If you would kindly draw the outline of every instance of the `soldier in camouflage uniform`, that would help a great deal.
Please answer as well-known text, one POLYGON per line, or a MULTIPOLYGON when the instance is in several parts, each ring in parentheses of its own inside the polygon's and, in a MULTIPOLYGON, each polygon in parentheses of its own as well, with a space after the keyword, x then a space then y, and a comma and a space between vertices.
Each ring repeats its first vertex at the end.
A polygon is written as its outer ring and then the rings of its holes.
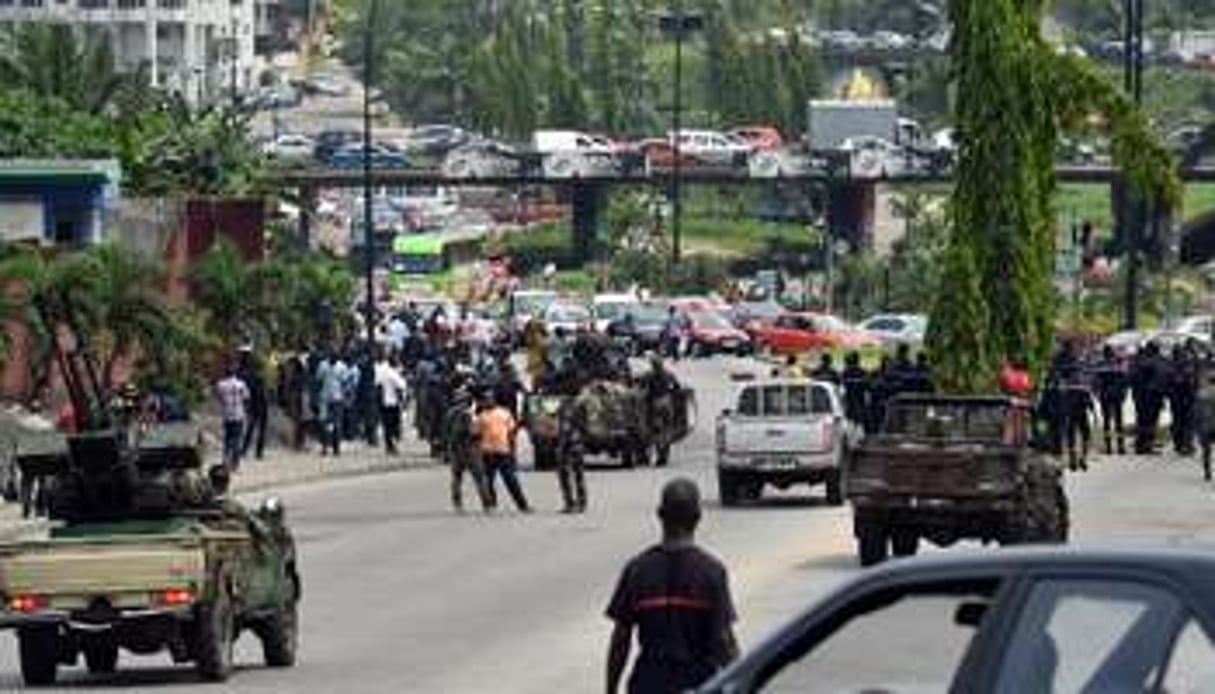
POLYGON ((587 505, 587 494, 585 485, 583 427, 585 423, 577 420, 585 417, 585 411, 576 405, 575 399, 568 399, 562 405, 558 414, 558 437, 557 472, 564 504, 562 513, 584 513, 587 505))
POLYGON ((484 473, 478 450, 479 433, 477 429, 471 394, 465 389, 459 389, 454 393, 443 422, 445 461, 449 464, 451 471, 451 497, 454 509, 458 512, 464 511, 462 493, 464 473, 468 472, 472 479, 483 509, 487 510, 490 506, 484 473))

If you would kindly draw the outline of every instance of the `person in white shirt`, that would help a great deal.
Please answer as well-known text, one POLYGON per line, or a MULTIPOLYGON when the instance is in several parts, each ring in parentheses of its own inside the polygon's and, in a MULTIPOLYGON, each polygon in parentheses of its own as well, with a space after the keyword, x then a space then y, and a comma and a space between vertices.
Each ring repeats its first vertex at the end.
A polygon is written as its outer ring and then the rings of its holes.
POLYGON ((386 329, 386 339, 391 355, 398 355, 403 351, 405 343, 411 333, 408 326, 398 315, 394 315, 387 324, 386 329))
POLYGON ((396 363, 397 356, 386 357, 382 353, 375 367, 375 382, 380 398, 380 412, 386 450, 389 455, 397 455, 397 445, 401 436, 402 409, 407 398, 407 384, 396 363))

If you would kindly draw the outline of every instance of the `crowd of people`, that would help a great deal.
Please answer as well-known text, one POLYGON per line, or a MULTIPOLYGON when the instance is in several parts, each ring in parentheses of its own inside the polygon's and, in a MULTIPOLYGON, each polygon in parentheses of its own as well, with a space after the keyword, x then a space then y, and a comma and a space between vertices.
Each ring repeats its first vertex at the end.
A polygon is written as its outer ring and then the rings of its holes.
MULTIPOLYGON (((499 480, 519 512, 529 513, 532 509, 518 476, 518 434, 526 425, 527 394, 533 391, 571 397, 592 380, 631 380, 627 357, 614 351, 608 339, 590 332, 550 331, 537 319, 527 325, 521 340, 528 353, 529 384, 512 364, 513 343, 507 336, 497 341, 470 340, 455 321, 447 321, 442 306, 423 316, 412 304, 385 321, 385 341, 373 346, 355 340, 344 350, 320 350, 288 355, 279 361, 272 380, 250 346, 243 348, 213 387, 222 421, 223 461, 234 471, 247 456, 263 457, 271 403, 275 401, 290 424, 290 444, 296 451, 318 450, 321 456, 340 457, 344 447, 357 441, 360 446, 383 446, 387 455, 398 456, 406 414, 410 411, 415 437, 426 445, 431 456, 448 464, 451 471, 451 502, 456 511, 463 511, 465 479, 470 479, 484 512, 497 509, 499 480)), ((587 502, 578 427, 573 425, 570 407, 561 408, 557 466, 566 512, 584 512, 587 502)), ((654 369, 636 381, 643 392, 656 399, 680 386, 658 361, 654 369)))

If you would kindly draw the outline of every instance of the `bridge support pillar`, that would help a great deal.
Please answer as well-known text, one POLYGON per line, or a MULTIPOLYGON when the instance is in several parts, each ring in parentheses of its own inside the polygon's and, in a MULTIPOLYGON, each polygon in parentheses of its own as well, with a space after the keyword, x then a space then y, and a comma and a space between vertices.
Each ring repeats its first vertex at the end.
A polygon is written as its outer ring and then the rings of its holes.
POLYGON ((877 181, 845 181, 834 183, 828 187, 829 203, 827 209, 828 230, 831 236, 847 241, 853 249, 869 248, 872 244, 877 202, 877 181))
POLYGON ((312 247, 312 234, 317 211, 319 191, 314 187, 302 187, 299 191, 299 214, 297 236, 297 242, 300 249, 308 252, 312 247))
POLYGON ((572 236, 571 240, 575 259, 581 264, 592 260, 596 242, 599 232, 599 225, 607 199, 607 188, 602 184, 596 183, 578 182, 571 185, 570 200, 572 211, 572 236))

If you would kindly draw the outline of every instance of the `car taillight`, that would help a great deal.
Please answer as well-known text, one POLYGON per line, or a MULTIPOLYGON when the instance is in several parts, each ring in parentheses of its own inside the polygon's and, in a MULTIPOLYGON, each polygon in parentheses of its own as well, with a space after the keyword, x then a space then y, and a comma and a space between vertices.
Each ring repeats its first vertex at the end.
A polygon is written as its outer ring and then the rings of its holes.
POLYGON ((36 595, 18 595, 10 598, 8 602, 9 610, 15 612, 29 613, 38 611, 46 607, 46 600, 44 596, 36 595))
POLYGON ((178 607, 192 604, 197 597, 192 589, 172 588, 156 593, 154 596, 153 602, 159 606, 166 607, 178 607))

